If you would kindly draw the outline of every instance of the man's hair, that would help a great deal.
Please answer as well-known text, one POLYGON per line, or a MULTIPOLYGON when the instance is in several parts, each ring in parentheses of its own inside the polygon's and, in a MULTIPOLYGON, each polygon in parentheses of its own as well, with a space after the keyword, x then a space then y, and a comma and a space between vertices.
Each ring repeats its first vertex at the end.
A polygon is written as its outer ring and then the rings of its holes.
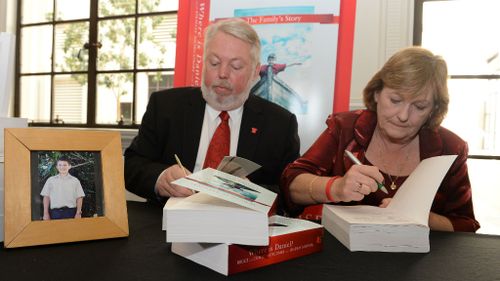
POLYGON ((62 156, 58 158, 56 162, 56 163, 62 161, 64 161, 71 165, 71 164, 68 157, 64 156, 62 156))
POLYGON ((206 28, 205 32, 204 55, 206 57, 206 51, 207 47, 210 42, 219 31, 237 38, 246 42, 251 45, 251 57, 253 66, 256 66, 260 61, 261 43, 258 35, 249 23, 244 20, 237 18, 226 19, 217 21, 206 28))
POLYGON ((416 97, 431 90, 434 103, 434 107, 432 111, 429 120, 423 125, 432 129, 437 128, 443 120, 448 110, 449 98, 447 83, 448 76, 446 63, 442 57, 435 55, 430 51, 420 47, 409 47, 396 52, 372 78, 367 84, 363 92, 363 97, 365 105, 369 110, 376 111, 377 106, 374 96, 385 87, 406 92, 412 97, 416 97))

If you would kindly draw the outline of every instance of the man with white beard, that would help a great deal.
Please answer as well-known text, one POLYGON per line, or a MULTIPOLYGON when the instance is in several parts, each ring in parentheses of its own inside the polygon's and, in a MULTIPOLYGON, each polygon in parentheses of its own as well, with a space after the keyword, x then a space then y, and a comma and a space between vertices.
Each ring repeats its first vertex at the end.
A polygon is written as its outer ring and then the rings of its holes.
POLYGON ((280 175, 287 164, 294 161, 299 155, 299 141, 296 116, 280 106, 253 95, 249 95, 251 88, 259 78, 260 60, 260 40, 254 29, 242 19, 227 19, 212 24, 205 30, 205 39, 203 63, 202 87, 176 88, 153 93, 150 99, 137 136, 125 152, 125 174, 126 188, 133 193, 151 200, 164 199, 170 197, 183 197, 191 195, 194 191, 170 183, 188 173, 198 171, 206 167, 211 167, 207 154, 210 150, 212 137, 222 122, 229 125, 229 141, 228 155, 236 155, 250 160, 263 166, 247 177, 254 183, 265 186, 277 192, 280 175), (178 155, 187 171, 176 163, 174 154, 178 155))

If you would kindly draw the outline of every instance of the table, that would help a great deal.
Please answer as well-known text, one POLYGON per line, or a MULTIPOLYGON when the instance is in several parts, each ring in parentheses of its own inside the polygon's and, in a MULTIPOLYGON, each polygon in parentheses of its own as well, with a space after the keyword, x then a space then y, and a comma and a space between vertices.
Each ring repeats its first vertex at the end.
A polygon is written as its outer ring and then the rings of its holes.
POLYGON ((116 280, 120 281, 133 280, 262 280, 282 281, 299 280, 491 280, 500 280, 500 236, 492 236, 468 233, 430 232, 431 252, 426 254, 350 252, 325 230, 324 248, 322 252, 262 268, 240 273, 227 277, 174 254, 170 253, 170 244, 165 243, 165 232, 161 230, 162 210, 160 206, 147 203, 127 202, 131 235, 127 238, 121 238, 64 244, 11 249, 0 249, 0 281, 19 280, 83 280, 87 281, 100 280, 116 280))

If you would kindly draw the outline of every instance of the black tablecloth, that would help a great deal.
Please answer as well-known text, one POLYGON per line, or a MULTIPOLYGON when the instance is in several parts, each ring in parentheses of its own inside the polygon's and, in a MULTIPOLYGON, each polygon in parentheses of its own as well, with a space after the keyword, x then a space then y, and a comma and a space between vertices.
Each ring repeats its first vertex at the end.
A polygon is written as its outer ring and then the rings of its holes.
POLYGON ((21 280, 139 280, 269 280, 278 281, 301 280, 463 280, 500 280, 500 236, 493 236, 465 233, 430 232, 431 252, 426 254, 350 252, 325 230, 324 248, 322 252, 262 268, 240 273, 227 277, 174 254, 170 253, 170 244, 165 243, 165 232, 161 230, 162 210, 159 206, 136 202, 128 202, 128 207, 130 234, 128 238, 109 239, 65 244, 11 249, 0 249, 0 281, 21 280))

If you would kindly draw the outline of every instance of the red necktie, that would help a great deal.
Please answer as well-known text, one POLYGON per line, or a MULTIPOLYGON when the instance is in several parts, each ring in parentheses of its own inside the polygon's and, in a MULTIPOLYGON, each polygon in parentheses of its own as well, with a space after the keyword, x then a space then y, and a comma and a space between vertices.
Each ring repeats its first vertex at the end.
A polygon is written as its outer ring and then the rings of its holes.
POLYGON ((226 111, 222 111, 219 115, 221 122, 215 131, 210 142, 205 159, 204 163, 203 168, 217 168, 217 167, 224 156, 228 156, 230 148, 230 131, 228 122, 229 116, 226 111))

